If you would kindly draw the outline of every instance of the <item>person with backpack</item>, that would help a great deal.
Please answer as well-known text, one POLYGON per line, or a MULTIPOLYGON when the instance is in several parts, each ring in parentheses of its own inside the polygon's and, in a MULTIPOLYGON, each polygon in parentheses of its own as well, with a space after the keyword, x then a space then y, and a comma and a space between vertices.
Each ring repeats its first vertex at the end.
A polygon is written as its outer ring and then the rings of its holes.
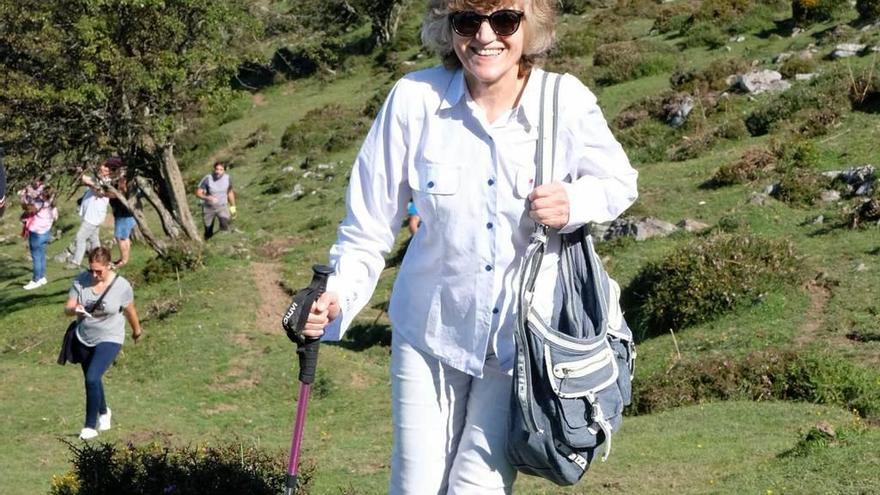
POLYGON ((112 412, 108 406, 102 380, 104 374, 113 362, 124 342, 126 320, 131 328, 131 336, 136 344, 143 332, 134 303, 134 293, 129 281, 112 270, 110 251, 104 247, 97 247, 88 252, 88 270, 79 274, 74 280, 64 307, 65 315, 77 317, 78 323, 73 344, 74 362, 80 363, 84 375, 86 398, 84 425, 78 437, 85 440, 95 438, 101 431, 110 430, 112 412))
POLYGON ((210 239, 214 233, 215 218, 219 224, 219 230, 228 232, 231 219, 236 215, 235 194, 230 177, 226 172, 226 167, 224 163, 219 161, 214 164, 213 173, 203 177, 196 191, 196 196, 202 200, 202 204, 204 227, 204 236, 206 240, 210 239))
POLYGON ((33 267, 31 280, 23 286, 24 290, 33 290, 48 283, 46 276, 46 247, 51 239, 51 229, 58 216, 58 211, 55 205, 55 197, 54 190, 49 186, 44 186, 41 190, 41 195, 26 205, 27 215, 23 233, 27 239, 33 267))
POLYGON ((499 7, 496 1, 428 0, 421 40, 443 60, 443 66, 408 73, 393 86, 354 162, 347 195, 347 211, 329 256, 332 269, 325 292, 312 306, 303 335, 337 341, 371 297, 412 197, 421 219, 395 281, 388 312, 392 323, 391 379, 393 443, 389 494, 460 493, 509 494, 517 472, 506 456, 515 349, 514 332, 521 266, 537 222, 552 229, 532 305, 544 318, 553 311, 561 233, 574 232, 586 224, 613 220, 635 201, 637 174, 611 132, 591 91, 572 75, 561 76, 556 121, 556 161, 553 176, 536 182, 536 152, 538 148, 543 71, 537 66, 553 45, 555 29, 555 0, 514 0, 499 7))

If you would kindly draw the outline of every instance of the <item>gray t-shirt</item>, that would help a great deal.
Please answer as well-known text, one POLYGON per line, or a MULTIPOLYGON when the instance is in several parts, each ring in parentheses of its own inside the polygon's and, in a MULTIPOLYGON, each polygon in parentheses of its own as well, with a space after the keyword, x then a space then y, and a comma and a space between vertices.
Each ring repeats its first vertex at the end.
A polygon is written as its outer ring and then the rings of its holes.
POLYGON ((104 297, 99 308, 94 308, 94 303, 100 298, 100 293, 96 293, 91 286, 93 282, 91 273, 85 272, 77 276, 69 293, 69 297, 74 297, 92 316, 82 318, 77 330, 77 338, 85 345, 91 347, 103 342, 109 342, 123 344, 125 336, 125 318, 122 312, 124 308, 133 302, 133 289, 129 282, 120 275, 116 275, 116 280, 104 297))
POLYGON ((199 188, 205 191, 207 195, 215 197, 218 201, 213 204, 203 199, 203 205, 207 207, 216 206, 214 207, 225 206, 228 202, 228 192, 232 187, 230 178, 228 174, 224 173, 219 179, 215 180, 213 174, 209 174, 204 177, 199 184, 199 188))

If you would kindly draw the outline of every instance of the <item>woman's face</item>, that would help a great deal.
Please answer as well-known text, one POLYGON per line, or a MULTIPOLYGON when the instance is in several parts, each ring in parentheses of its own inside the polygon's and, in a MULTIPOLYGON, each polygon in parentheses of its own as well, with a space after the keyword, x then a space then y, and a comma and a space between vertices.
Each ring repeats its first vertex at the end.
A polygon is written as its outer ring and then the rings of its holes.
MULTIPOLYGON (((519 69, 519 62, 523 53, 524 37, 523 18, 518 29, 512 34, 508 36, 500 36, 494 32, 488 20, 483 21, 475 35, 468 37, 460 35, 453 30, 453 47, 464 69, 470 90, 476 89, 474 84, 487 88, 499 83, 516 81, 519 69)), ((503 9, 523 11, 522 1, 518 1, 503 9)), ((490 15, 493 11, 480 11, 480 14, 490 15)))
POLYGON ((109 274, 111 271, 109 264, 105 264, 99 261, 94 261, 89 264, 89 270, 94 280, 99 283, 106 281, 109 277, 109 274))

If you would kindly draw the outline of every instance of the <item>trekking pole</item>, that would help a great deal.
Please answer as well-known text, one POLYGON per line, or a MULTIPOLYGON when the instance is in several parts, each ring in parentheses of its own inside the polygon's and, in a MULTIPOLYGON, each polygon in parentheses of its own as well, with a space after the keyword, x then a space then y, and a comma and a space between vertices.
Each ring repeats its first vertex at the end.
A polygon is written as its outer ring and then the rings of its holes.
POLYGON ((309 286, 297 292, 292 301, 282 320, 282 325, 290 340, 297 344, 297 352, 300 366, 299 375, 300 387, 296 415, 291 444, 291 449, 284 495, 295 495, 297 491, 300 450, 304 427, 311 385, 315 377, 320 338, 309 338, 301 335, 308 318, 312 305, 320 296, 325 291, 328 277, 334 271, 331 267, 317 264, 312 267, 314 274, 309 286))

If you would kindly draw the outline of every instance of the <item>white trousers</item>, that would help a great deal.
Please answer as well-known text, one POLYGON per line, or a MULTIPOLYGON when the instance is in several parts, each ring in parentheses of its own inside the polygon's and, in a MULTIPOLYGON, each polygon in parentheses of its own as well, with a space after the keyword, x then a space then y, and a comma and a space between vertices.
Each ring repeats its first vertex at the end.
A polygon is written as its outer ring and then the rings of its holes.
POLYGON ((394 441, 389 492, 393 495, 468 495, 510 494, 517 473, 505 458, 508 415, 510 405, 512 378, 499 370, 496 359, 488 358, 483 375, 479 379, 440 363, 437 359, 415 348, 395 333, 392 339, 391 379, 392 383, 392 414, 394 441))

